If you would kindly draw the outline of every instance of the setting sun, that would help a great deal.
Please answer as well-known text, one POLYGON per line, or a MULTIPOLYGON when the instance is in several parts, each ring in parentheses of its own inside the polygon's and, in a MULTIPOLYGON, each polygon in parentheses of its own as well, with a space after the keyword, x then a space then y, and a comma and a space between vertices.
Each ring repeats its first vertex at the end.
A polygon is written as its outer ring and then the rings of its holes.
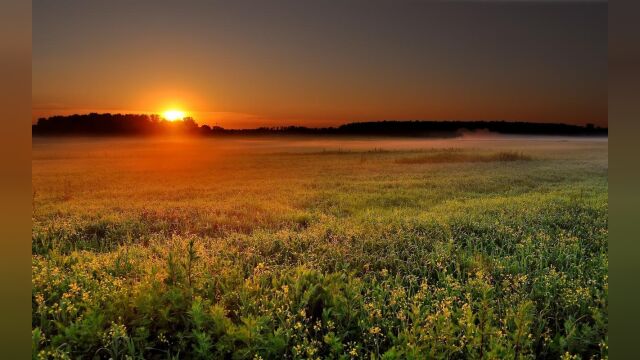
POLYGON ((171 109, 164 112, 163 115, 164 118, 169 121, 174 121, 183 119, 185 116, 185 112, 180 110, 175 109, 171 109))

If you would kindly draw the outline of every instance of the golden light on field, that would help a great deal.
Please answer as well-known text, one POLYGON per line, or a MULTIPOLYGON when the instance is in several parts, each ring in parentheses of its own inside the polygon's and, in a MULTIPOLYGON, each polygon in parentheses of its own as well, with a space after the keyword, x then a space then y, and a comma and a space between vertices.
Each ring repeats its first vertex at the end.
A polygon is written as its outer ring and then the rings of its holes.
POLYGON ((171 109, 163 112, 163 118, 169 121, 171 121, 182 120, 185 116, 185 112, 177 109, 171 109))

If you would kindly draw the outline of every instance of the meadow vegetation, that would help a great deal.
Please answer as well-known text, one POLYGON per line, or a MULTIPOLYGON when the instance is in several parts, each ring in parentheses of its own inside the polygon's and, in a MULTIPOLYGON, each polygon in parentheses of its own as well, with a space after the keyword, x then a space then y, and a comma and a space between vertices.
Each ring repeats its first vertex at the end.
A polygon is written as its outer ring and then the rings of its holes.
POLYGON ((395 162, 402 164, 440 163, 471 162, 511 161, 523 161, 532 160, 532 157, 521 152, 511 151, 503 151, 491 153, 474 153, 464 152, 459 149, 452 148, 450 149, 444 149, 437 151, 432 151, 425 155, 410 157, 398 158, 395 162))
POLYGON ((357 359, 516 359, 539 358, 587 359, 608 357, 608 158, 606 140, 538 140, 359 141, 215 139, 154 140, 40 139, 33 142, 32 321, 33 358, 93 358, 357 359))

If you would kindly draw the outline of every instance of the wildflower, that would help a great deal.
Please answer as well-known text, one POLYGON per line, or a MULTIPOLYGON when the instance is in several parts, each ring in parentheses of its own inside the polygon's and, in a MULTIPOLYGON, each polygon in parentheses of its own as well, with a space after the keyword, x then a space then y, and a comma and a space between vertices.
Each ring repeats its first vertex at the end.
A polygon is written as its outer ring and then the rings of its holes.
POLYGON ((375 335, 380 334, 381 332, 381 331, 380 327, 374 326, 369 329, 369 333, 375 335))
POLYGON ((312 347, 307 348, 307 354, 310 358, 311 357, 317 352, 317 349, 316 348, 311 346, 312 347))
POLYGON ((577 355, 573 355, 568 352, 564 352, 566 353, 561 356, 561 359, 564 360, 571 360, 578 359, 578 357, 577 355))
POLYGON ((328 320, 326 325, 328 329, 333 329, 335 326, 334 322, 330 320, 328 320))
POLYGON ((168 344, 168 341, 163 331, 158 334, 158 341, 162 343, 168 344))
POLYGON ((69 313, 73 313, 76 309, 73 303, 71 303, 67 305, 66 309, 69 313))
POLYGON ((80 289, 80 288, 76 282, 72 282, 69 287, 70 291, 70 292, 74 294, 79 293, 80 289))
POLYGON ((599 345, 599 346, 601 350, 605 350, 608 351, 608 345, 605 341, 601 340, 598 345, 599 345))
POLYGON ((421 288, 420 290, 424 292, 426 292, 428 289, 428 284, 426 280, 423 280, 421 283, 420 288, 421 288))
POLYGON ((254 274, 260 274, 264 271, 266 267, 264 263, 265 262, 261 262, 257 264, 257 265, 254 269, 254 274))

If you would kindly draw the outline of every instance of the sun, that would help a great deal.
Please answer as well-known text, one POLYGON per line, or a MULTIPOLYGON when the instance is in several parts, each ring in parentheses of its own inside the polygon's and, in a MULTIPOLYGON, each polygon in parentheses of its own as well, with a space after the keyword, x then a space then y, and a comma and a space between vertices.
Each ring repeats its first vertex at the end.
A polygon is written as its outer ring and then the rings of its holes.
POLYGON ((163 112, 163 118, 167 120, 168 121, 173 121, 182 120, 185 116, 185 112, 177 109, 171 109, 163 112))

